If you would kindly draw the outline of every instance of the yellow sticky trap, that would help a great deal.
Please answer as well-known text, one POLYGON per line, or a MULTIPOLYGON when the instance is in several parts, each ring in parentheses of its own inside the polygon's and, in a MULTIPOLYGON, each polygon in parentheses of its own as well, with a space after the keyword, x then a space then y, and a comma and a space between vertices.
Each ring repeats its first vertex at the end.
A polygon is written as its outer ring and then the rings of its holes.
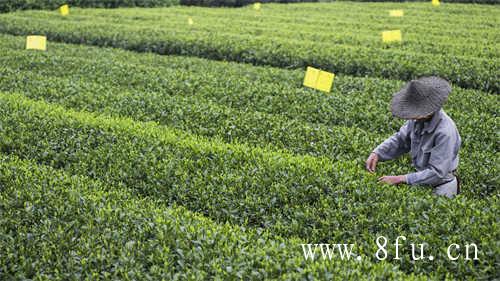
POLYGON ((393 30, 391 31, 386 31, 382 32, 382 39, 384 43, 395 42, 401 42, 402 40, 401 30, 393 30))
POLYGON ((390 10, 389 13, 390 16, 393 17, 400 17, 404 16, 404 11, 402 10, 390 10))
POLYGON ((319 75, 320 70, 312 67, 307 67, 305 76, 304 80, 303 85, 312 88, 316 88, 316 85, 317 79, 319 75))
POLYGON ((62 5, 59 9, 60 13, 62 16, 66 16, 69 15, 69 5, 65 4, 66 5, 62 5))
POLYGON ((26 47, 26 49, 30 49, 41 50, 45 51, 46 49, 46 37, 44 36, 27 36, 26 47))
POLYGON ((261 3, 259 2, 257 2, 253 4, 253 6, 254 10, 259 11, 261 8, 261 3))
POLYGON ((432 5, 435 6, 439 6, 440 5, 440 1, 438 0, 432 0, 432 5))
POLYGON ((188 19, 188 25, 193 25, 194 23, 193 19, 190 17, 188 19))
POLYGON ((327 72, 323 71, 320 71, 318 78, 316 89, 326 92, 330 92, 331 88, 333 83, 334 75, 335 74, 327 72))
POLYGON ((330 92, 333 82, 335 74, 324 71, 311 67, 307 67, 306 73, 304 78, 303 85, 311 88, 326 92, 330 92))

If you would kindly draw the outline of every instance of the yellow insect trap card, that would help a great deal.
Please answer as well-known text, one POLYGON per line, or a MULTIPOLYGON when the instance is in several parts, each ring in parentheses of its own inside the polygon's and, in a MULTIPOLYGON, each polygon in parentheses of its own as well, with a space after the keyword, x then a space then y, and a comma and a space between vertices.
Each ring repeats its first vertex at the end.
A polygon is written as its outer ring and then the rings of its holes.
POLYGON ((190 17, 188 19, 188 25, 193 25, 194 23, 193 19, 190 17))
POLYGON ((334 76, 336 76, 332 73, 324 71, 311 67, 307 67, 306 73, 304 79, 303 85, 311 88, 326 92, 330 92, 333 84, 334 76))
POLYGON ((389 13, 390 16, 393 17, 403 17, 404 15, 404 11, 402 10, 390 10, 389 13))
POLYGON ((382 39, 384 43, 397 42, 401 42, 402 40, 402 35, 400 30, 394 30, 390 31, 383 31, 382 34, 382 39))
POLYGON ((66 5, 62 5, 59 9, 59 11, 62 16, 66 16, 69 15, 69 5, 65 4, 66 5))
POLYGON ((261 8, 261 3, 259 2, 257 2, 253 4, 253 6, 254 10, 259 11, 261 8))
POLYGON ((26 47, 26 49, 30 49, 46 51, 46 37, 44 36, 37 36, 31 35, 33 36, 27 36, 26 47))
POLYGON ((432 0, 432 5, 438 7, 436 6, 440 6, 440 1, 438 0, 432 0))

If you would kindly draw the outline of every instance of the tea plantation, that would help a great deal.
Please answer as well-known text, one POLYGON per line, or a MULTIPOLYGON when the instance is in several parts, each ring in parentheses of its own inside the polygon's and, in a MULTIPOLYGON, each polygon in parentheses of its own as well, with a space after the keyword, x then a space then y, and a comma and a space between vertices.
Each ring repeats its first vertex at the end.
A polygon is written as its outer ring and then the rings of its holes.
POLYGON ((492 280, 500 277, 500 218, 498 118, 500 81, 500 5, 443 3, 437 8, 428 3, 360 3, 350 2, 279 4, 263 4, 261 9, 184 7, 99 9, 71 7, 70 16, 63 17, 53 10, 25 10, 0 14, 0 280, 450 280, 492 280), (434 196, 430 187, 390 186, 376 183, 379 176, 412 172, 409 157, 381 164, 374 175, 365 170, 364 161, 374 147, 396 131, 404 121, 391 117, 390 99, 408 80, 424 75, 440 75, 453 83, 453 90, 444 109, 455 121, 462 137, 459 172, 462 179, 462 192, 454 199, 434 196), (348 259, 304 259, 302 243, 354 243, 353 256, 348 259), (302 86, 306 65, 336 73, 330 94, 302 86), (47 51, 25 50, 26 35, 47 35, 47 51), (410 243, 424 244, 435 260, 412 260, 410 243), (404 39, 399 43, 382 43, 382 30, 401 29, 404 39), (376 257, 378 236, 388 237, 388 258, 382 261, 376 257), (477 244, 478 259, 465 260, 465 244, 477 244), (452 261, 447 254, 450 244, 460 245, 460 258, 452 261), (408 240, 399 248, 401 259, 395 259, 394 240, 401 235, 408 240), (389 17, 390 9, 404 9, 404 17, 389 17))

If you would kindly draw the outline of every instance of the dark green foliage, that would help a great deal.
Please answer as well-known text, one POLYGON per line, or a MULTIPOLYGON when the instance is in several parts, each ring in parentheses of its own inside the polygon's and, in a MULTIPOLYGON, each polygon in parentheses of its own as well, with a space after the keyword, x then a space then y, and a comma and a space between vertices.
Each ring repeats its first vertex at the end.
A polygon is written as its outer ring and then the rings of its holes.
POLYGON ((23 11, 0 16, 0 31, 16 34, 44 33, 55 41, 111 46, 155 54, 50 42, 46 52, 24 50, 25 36, 0 35, 0 280, 424 280, 488 280, 496 278, 500 248, 498 170, 498 90, 497 11, 477 5, 442 5, 438 10, 427 4, 406 4, 405 21, 383 17, 396 3, 362 4, 319 4, 265 5, 258 13, 248 6, 240 9, 217 9, 178 7, 150 9, 73 9, 70 17, 63 18, 54 11, 23 11), (374 146, 395 131, 402 122, 391 117, 388 104, 393 93, 411 76, 430 72, 454 79, 453 91, 445 109, 458 124, 463 143, 459 171, 464 181, 463 193, 453 200, 431 195, 430 187, 388 186, 377 184, 378 175, 403 174, 412 170, 408 158, 379 165, 376 175, 365 172, 363 161, 374 146), (377 261, 374 256, 378 234, 393 240, 403 234, 409 243, 425 243, 436 261, 411 261, 408 247, 404 248, 402 261, 377 261), (299 243, 355 243, 354 253, 363 255, 363 261, 331 260, 305 261, 299 243), (332 68, 337 74, 331 94, 324 94, 301 86, 306 63, 332 68), (476 243, 479 248, 479 261, 449 261, 445 253, 450 243, 476 243), (409 31, 403 44, 396 46, 380 45, 377 31, 396 25, 409 31), (160 52, 289 67, 285 69, 181 56, 158 56, 160 52), (186 18, 193 17, 195 23, 188 27, 186 18), (422 21, 432 17, 432 26, 422 21))
POLYGON ((313 2, 318 2, 318 0, 264 0, 260 1, 256 0, 180 0, 180 5, 195 6, 199 6, 222 7, 222 6, 229 7, 240 7, 258 2, 261 3, 290 3, 313 2))
POLYGON ((416 267, 408 260, 398 262, 401 270, 421 274, 452 272, 456 276, 485 277, 494 275, 493 265, 498 254, 498 227, 495 223, 499 205, 497 196, 477 200, 460 197, 455 200, 433 197, 424 189, 406 187, 390 188, 377 185, 373 176, 363 171, 362 167, 349 161, 332 162, 326 159, 293 155, 239 145, 229 145, 215 139, 209 140, 158 126, 153 123, 145 123, 69 111, 39 102, 33 102, 17 95, 1 95, 0 121, 3 129, 0 135, 0 148, 3 153, 13 154, 61 169, 71 174, 84 175, 100 180, 106 185, 129 189, 137 195, 158 199, 168 204, 180 204, 192 211, 202 213, 221 223, 228 222, 254 228, 264 228, 275 235, 290 238, 295 237, 319 242, 347 241, 358 244, 363 255, 370 256, 377 249, 374 240, 378 234, 394 238, 403 234, 409 239, 429 243, 431 251, 438 257, 436 261, 416 267), (475 263, 462 261, 458 267, 446 259, 446 246, 456 242, 477 241, 483 250, 481 260, 475 263))
MULTIPOLYGON (((428 3, 432 1, 430 0, 319 0, 319 2, 333 2, 337 1, 362 2, 426 2, 428 3)), ((500 0, 441 0, 441 4, 456 3, 467 3, 486 4, 500 4, 500 0)))
MULTIPOLYGON (((3 35, 0 47, 6 50, 6 56, 0 58, 0 71, 5 74, 0 82, 0 90, 23 94, 29 97, 62 104, 67 107, 130 117, 140 121, 155 121, 167 126, 210 137, 220 137, 226 142, 240 142, 263 147, 269 144, 274 149, 284 149, 292 153, 326 157, 335 160, 355 159, 362 163, 373 147, 400 127, 402 121, 391 117, 388 106, 391 96, 403 85, 403 81, 341 76, 336 78, 332 94, 319 94, 300 85, 305 71, 295 71, 212 61, 194 58, 161 56, 90 47, 76 48, 72 45, 54 44, 48 53, 36 53, 19 50, 23 39, 3 35)), ((495 151, 497 142, 495 132, 497 120, 494 104, 498 103, 499 96, 455 87, 445 109, 456 121, 464 142, 460 170, 464 181, 463 192, 469 196, 480 197, 493 194, 497 187, 490 171, 495 166, 490 155, 478 151, 495 151), (486 163, 478 167, 477 162, 486 163)), ((387 166, 388 171, 397 164, 387 166)))
POLYGON ((85 177, 72 175, 14 157, 0 155, 0 234, 0 265, 1 280, 20 279, 51 280, 184 280, 188 279, 199 280, 212 278, 258 280, 274 278, 285 280, 299 280, 309 276, 323 280, 333 274, 342 279, 365 279, 374 274, 385 279, 426 280, 422 278, 413 278, 393 269, 391 264, 347 261, 340 266, 336 262, 306 263, 300 254, 300 243, 306 242, 298 239, 283 239, 260 229, 251 229, 225 224, 217 224, 208 219, 177 206, 166 206, 161 200, 139 197, 122 187, 116 188, 85 177), (343 270, 343 266, 350 266, 350 271, 343 270))
POLYGON ((45 34, 49 40, 55 41, 102 46, 109 46, 142 52, 154 52, 160 54, 190 55, 219 60, 227 60, 288 68, 303 68, 310 65, 340 74, 407 80, 424 75, 439 75, 464 88, 472 88, 490 92, 500 92, 500 62, 495 33, 495 15, 500 15, 496 10, 487 15, 487 6, 475 6, 467 10, 454 6, 438 9, 419 3, 405 19, 404 24, 387 16, 389 9, 394 8, 385 4, 366 4, 326 3, 311 3, 296 5, 265 5, 259 14, 250 7, 237 10, 178 7, 163 9, 133 10, 79 10, 70 17, 64 18, 50 12, 32 11, 0 15, 0 32, 18 35, 45 34), (381 42, 381 30, 399 28, 403 30, 403 44, 387 45, 381 42), (194 17, 194 26, 187 25, 187 18, 194 17), (303 17, 309 19, 297 22, 294 17, 303 17), (374 17, 384 17, 379 21, 373 21, 374 17), (323 13, 337 16, 326 18, 323 13), (428 25, 429 19, 434 24, 428 25))
POLYGON ((23 9, 43 9, 48 10, 55 9, 64 4, 68 4, 72 7, 83 7, 106 8, 131 7, 148 7, 169 6, 179 4, 178 0, 0 0, 0 13, 23 9))

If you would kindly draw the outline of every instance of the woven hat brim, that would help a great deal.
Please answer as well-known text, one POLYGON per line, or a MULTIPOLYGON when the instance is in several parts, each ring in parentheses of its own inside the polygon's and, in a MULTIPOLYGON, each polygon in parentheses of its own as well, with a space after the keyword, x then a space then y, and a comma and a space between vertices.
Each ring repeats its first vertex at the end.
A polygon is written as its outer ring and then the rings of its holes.
POLYGON ((417 100, 414 95, 412 96, 409 88, 409 83, 393 96, 391 103, 391 111, 394 116, 404 119, 413 119, 421 117, 427 116, 441 109, 447 99, 450 89, 446 91, 447 93, 440 92, 442 93, 435 92, 438 90, 428 89, 433 92, 425 98, 422 98, 417 100))

